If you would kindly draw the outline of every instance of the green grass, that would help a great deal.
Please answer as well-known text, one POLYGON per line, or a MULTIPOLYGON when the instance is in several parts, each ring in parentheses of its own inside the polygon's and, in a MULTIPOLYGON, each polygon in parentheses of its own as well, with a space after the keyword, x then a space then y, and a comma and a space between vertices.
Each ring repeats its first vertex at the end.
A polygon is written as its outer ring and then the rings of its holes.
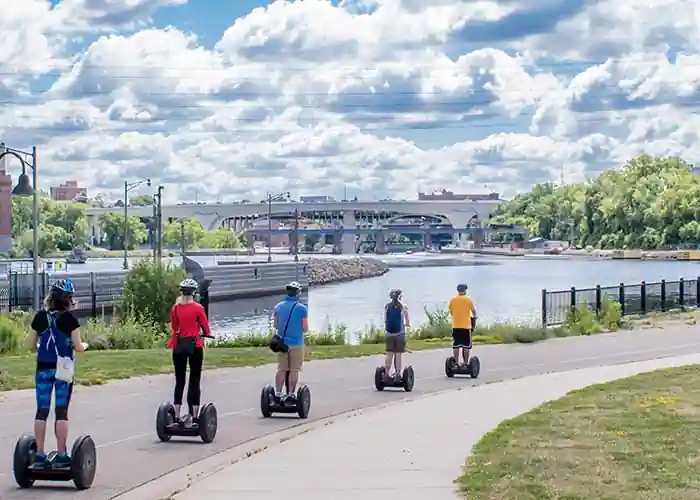
MULTIPOLYGON (((171 351, 162 349, 151 349, 88 351, 77 356, 76 383, 84 385, 102 384, 110 380, 172 372, 171 351)), ((205 349, 205 368, 216 368, 256 366, 274 362, 277 356, 265 347, 220 347, 205 349)), ((30 388, 34 386, 35 357, 30 354, 0 357, 0 391, 30 388)), ((359 357, 384 353, 384 346, 380 344, 306 346, 306 360, 316 360, 359 357)), ((408 348, 412 351, 450 347, 451 342, 434 340, 410 340, 408 348)))
POLYGON ((470 500, 697 500, 700 489, 700 449, 697 444, 700 440, 700 365, 658 371, 573 392, 563 398, 503 423, 479 442, 467 462, 463 474, 457 481, 461 494, 470 500))

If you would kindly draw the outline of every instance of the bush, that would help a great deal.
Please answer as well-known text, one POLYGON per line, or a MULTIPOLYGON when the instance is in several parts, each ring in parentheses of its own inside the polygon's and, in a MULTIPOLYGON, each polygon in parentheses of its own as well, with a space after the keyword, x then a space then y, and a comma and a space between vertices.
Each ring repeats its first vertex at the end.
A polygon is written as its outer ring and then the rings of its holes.
POLYGON ((156 263, 148 259, 144 259, 137 263, 127 274, 124 281, 124 296, 118 308, 118 316, 123 320, 133 318, 140 323, 147 325, 157 324, 162 325, 168 324, 170 320, 170 311, 179 294, 179 283, 186 278, 186 273, 181 269, 175 266, 156 263))
POLYGON ((117 349, 145 349, 158 347, 165 348, 170 331, 164 325, 152 324, 146 324, 136 321, 132 318, 124 318, 119 321, 114 321, 108 324, 101 320, 90 319, 86 326, 81 329, 81 336, 85 342, 89 342, 91 350, 117 349))
POLYGON ((620 303, 611 299, 611 298, 607 296, 603 299, 600 317, 600 321, 605 328, 611 331, 617 330, 623 325, 622 308, 620 303))
POLYGON ((10 315, 0 315, 0 354, 18 354, 29 351, 28 338, 28 329, 25 328, 10 315))

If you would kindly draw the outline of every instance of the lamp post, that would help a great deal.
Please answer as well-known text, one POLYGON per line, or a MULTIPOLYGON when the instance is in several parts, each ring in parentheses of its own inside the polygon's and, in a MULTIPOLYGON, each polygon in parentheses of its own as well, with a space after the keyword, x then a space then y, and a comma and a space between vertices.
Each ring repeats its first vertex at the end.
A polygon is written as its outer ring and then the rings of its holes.
POLYGON ((290 192, 282 192, 280 193, 267 193, 268 211, 268 255, 267 262, 270 263, 272 262, 271 246, 272 242, 272 224, 271 220, 272 210, 272 201, 280 201, 290 198, 290 192))
POLYGON ((40 300, 39 291, 39 199, 37 165, 37 153, 36 146, 33 146, 31 153, 6 147, 4 143, 0 143, 0 160, 6 156, 10 155, 16 158, 21 162, 22 168, 22 172, 18 179, 18 182, 12 191, 12 196, 33 196, 33 216, 32 249, 33 268, 32 275, 32 305, 35 310, 39 309, 40 300), (32 172, 32 177, 31 184, 28 176, 26 172, 26 168, 30 168, 32 172), (30 163, 24 158, 30 157, 30 163))
POLYGON ((123 268, 124 270, 128 269, 128 250, 127 246, 128 238, 128 192, 134 189, 145 183, 150 187, 151 183, 151 179, 144 179, 130 183, 129 184, 125 179, 124 184, 123 201, 124 211, 123 243, 124 256, 123 257, 123 268))

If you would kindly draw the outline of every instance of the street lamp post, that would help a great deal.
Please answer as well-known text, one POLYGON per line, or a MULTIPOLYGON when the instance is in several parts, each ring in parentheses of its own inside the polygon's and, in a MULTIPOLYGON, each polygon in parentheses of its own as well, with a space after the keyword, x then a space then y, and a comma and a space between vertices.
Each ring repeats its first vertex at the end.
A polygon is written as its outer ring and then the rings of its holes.
POLYGON ((272 211, 272 201, 281 201, 284 199, 289 199, 291 195, 289 192, 283 192, 279 193, 267 193, 268 211, 268 255, 267 262, 270 263, 272 262, 271 246, 272 242, 272 223, 271 219, 272 211))
POLYGON ((0 159, 9 155, 18 159, 22 165, 22 172, 18 179, 18 183, 14 188, 12 192, 12 196, 33 196, 33 215, 32 248, 33 269, 32 274, 32 305, 35 310, 39 309, 40 300, 39 289, 39 202, 37 163, 37 147, 33 145, 31 153, 6 147, 4 143, 0 143, 0 159), (30 168, 32 172, 32 179, 31 184, 28 176, 26 172, 26 168, 30 168), (26 156, 30 158, 31 163, 25 160, 26 156))
POLYGON ((123 234, 123 248, 124 252, 123 261, 123 268, 124 270, 128 269, 128 248, 127 244, 128 240, 128 192, 134 189, 145 183, 150 187, 151 183, 151 179, 143 179, 129 184, 125 179, 124 184, 123 201, 124 211, 123 234))

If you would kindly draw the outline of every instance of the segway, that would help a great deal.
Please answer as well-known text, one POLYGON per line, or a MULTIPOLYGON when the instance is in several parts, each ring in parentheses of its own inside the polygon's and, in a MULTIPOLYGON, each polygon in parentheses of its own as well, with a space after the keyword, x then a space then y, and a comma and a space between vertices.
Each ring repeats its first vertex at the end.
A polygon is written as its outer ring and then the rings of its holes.
POLYGON ((70 464, 63 466, 59 466, 54 462, 58 452, 52 452, 48 454, 46 464, 34 464, 37 448, 35 437, 29 433, 20 437, 16 444, 14 452, 13 465, 14 478, 19 487, 24 489, 32 487, 36 481, 59 481, 63 482, 72 481, 78 490, 86 490, 92 486, 96 472, 97 461, 96 446, 90 435, 82 435, 75 440, 70 455, 70 464))
POLYGON ((466 364, 458 364, 454 356, 449 356, 445 362, 445 373, 447 377, 452 378, 456 375, 467 375, 474 379, 478 378, 480 371, 480 359, 476 356, 471 356, 469 362, 466 364))
POLYGON ((156 422, 156 429, 158 437, 163 443, 169 441, 173 436, 188 437, 200 437, 203 443, 211 443, 215 438, 218 427, 218 416, 216 408, 213 403, 207 403, 200 408, 198 422, 191 422, 188 424, 176 421, 174 406, 170 403, 163 403, 158 407, 156 422))
POLYGON ((385 387, 402 388, 407 392, 411 392, 413 390, 415 379, 414 369, 410 366, 405 367, 401 376, 389 377, 384 366, 377 367, 375 371, 375 387, 377 391, 383 391, 385 387))
MULTIPOLYGON (((290 414, 295 413, 302 419, 308 418, 311 405, 311 394, 307 385, 302 384, 298 390, 295 400, 281 399, 276 396, 274 387, 268 384, 262 389, 261 396, 261 413, 264 418, 269 418, 276 413, 290 414)), ((289 394, 289 371, 287 371, 285 377, 285 390, 289 394)))

